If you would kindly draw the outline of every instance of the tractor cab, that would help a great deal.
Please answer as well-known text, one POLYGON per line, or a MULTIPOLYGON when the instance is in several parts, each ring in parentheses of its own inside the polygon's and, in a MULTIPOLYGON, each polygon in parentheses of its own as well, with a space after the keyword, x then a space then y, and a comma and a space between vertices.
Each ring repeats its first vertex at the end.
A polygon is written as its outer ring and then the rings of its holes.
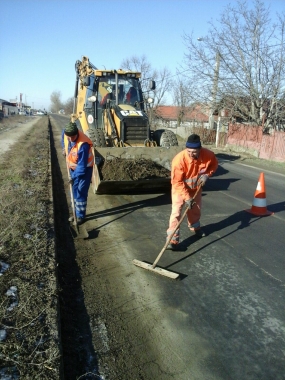
POLYGON ((111 146, 128 145, 143 145, 146 140, 149 140, 149 127, 148 118, 145 112, 143 95, 139 79, 141 73, 120 70, 114 71, 94 70, 94 73, 89 77, 86 94, 85 105, 84 109, 87 117, 89 128, 94 128, 102 130, 109 141, 106 143, 111 146))

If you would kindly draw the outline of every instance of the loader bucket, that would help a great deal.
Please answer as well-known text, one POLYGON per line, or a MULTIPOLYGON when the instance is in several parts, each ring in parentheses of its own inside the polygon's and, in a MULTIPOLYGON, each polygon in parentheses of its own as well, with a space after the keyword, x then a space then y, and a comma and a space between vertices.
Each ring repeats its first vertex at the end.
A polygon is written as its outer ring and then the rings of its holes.
POLYGON ((184 147, 174 146, 169 148, 159 147, 129 147, 119 148, 115 147, 103 148, 96 147, 94 155, 95 159, 92 182, 92 188, 95 194, 113 194, 136 193, 149 193, 166 192, 170 190, 171 186, 170 176, 171 162, 175 155, 181 151, 184 147), (144 175, 140 176, 140 168, 136 172, 135 179, 129 179, 122 174, 123 167, 127 166, 126 172, 129 171, 128 165, 133 166, 134 159, 137 162, 149 162, 156 167, 161 174, 146 176, 144 175), (111 179, 104 179, 104 165, 112 164, 113 175, 111 179), (121 173, 117 179, 115 175, 121 173))

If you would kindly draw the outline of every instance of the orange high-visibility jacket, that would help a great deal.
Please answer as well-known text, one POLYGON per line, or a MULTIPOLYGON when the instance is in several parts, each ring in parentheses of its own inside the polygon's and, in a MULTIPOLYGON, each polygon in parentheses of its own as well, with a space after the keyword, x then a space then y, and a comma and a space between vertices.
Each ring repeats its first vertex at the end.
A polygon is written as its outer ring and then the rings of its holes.
POLYGON ((71 148, 69 154, 68 151, 68 143, 69 143, 66 135, 64 135, 64 143, 66 154, 66 158, 69 169, 75 170, 77 166, 78 158, 78 152, 80 148, 83 143, 88 143, 89 145, 89 152, 87 164, 87 167, 92 167, 94 163, 94 157, 92 149, 93 144, 91 140, 84 134, 80 131, 78 133, 78 137, 76 141, 76 144, 71 148))
POLYGON ((174 158, 172 162, 171 176, 172 192, 178 193, 182 196, 183 200, 189 199, 189 189, 197 189, 197 182, 200 177, 205 174, 211 177, 218 167, 218 161, 214 153, 207 149, 202 147, 200 150, 200 154, 197 160, 190 158, 188 154, 186 149, 177 154, 174 158))

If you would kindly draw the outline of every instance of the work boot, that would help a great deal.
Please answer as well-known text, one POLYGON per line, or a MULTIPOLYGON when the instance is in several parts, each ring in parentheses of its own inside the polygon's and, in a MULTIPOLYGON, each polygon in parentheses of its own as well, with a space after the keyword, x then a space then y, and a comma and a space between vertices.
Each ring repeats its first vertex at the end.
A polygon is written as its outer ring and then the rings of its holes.
POLYGON ((169 243, 166 248, 166 250, 168 250, 177 251, 178 249, 178 244, 169 243))
POLYGON ((206 233, 201 229, 196 230, 194 231, 196 236, 200 238, 201 238, 206 236, 206 233))

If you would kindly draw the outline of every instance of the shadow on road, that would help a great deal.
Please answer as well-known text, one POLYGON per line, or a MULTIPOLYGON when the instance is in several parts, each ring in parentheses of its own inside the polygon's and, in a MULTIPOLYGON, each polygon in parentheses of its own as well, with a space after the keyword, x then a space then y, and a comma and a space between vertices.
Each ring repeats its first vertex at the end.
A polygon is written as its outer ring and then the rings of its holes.
POLYGON ((240 178, 236 178, 220 179, 213 178, 211 177, 206 183, 203 189, 203 191, 223 191, 228 190, 231 184, 235 182, 240 180, 240 178))
POLYGON ((120 214, 124 213, 124 215, 123 216, 130 213, 142 208, 149 207, 159 206, 164 205, 171 204, 171 195, 169 194, 163 194, 158 196, 157 196, 150 199, 142 200, 141 200, 120 206, 104 210, 89 214, 87 217, 88 221, 89 220, 102 217, 120 214))
POLYGON ((240 159, 242 157, 239 155, 232 155, 224 153, 219 153, 215 154, 215 155, 219 161, 219 159, 230 161, 235 161, 240 159))
POLYGON ((98 231, 103 227, 111 223, 113 223, 140 209, 147 207, 152 207, 164 205, 171 205, 171 194, 163 194, 158 196, 157 196, 150 199, 142 200, 123 205, 100 211, 87 215, 86 220, 91 220, 108 216, 117 215, 116 218, 103 224, 99 226, 94 230, 88 231, 89 235, 89 240, 98 237, 98 231))
MULTIPOLYGON (((207 247, 217 242, 234 233, 238 230, 248 227, 251 223, 255 222, 262 217, 257 217, 243 210, 236 213, 227 218, 226 218, 219 222, 210 224, 203 228, 207 235, 212 234, 215 232, 222 230, 230 225, 236 224, 236 223, 240 222, 240 225, 232 231, 222 236, 220 236, 216 239, 204 245, 198 249, 186 256, 184 256, 180 259, 172 263, 171 262, 171 266, 183 261, 184 260, 203 250, 207 247)), ((196 236, 191 236, 179 244, 179 251, 186 251, 192 243, 198 239, 196 236)))
POLYGON ((276 213, 283 211, 284 211, 285 205, 285 201, 284 201, 282 202, 281 202, 269 205, 267 208, 269 211, 276 213))
MULTIPOLYGON (((172 263, 168 266, 165 269, 178 263, 196 254, 204 249, 209 246, 229 236, 239 230, 249 227, 253 223, 266 216, 256 216, 244 210, 242 210, 224 219, 219 222, 210 224, 202 228, 208 236, 209 235, 222 230, 230 226, 230 225, 234 225, 240 222, 240 223, 235 229, 228 233, 204 245, 198 249, 186 256, 184 256, 180 259, 172 263)), ((178 251, 182 252, 186 252, 189 247, 198 239, 194 234, 180 243, 178 251)), ((281 202, 274 204, 270 205, 268 209, 269 210, 275 213, 283 211, 285 206, 285 202, 281 202)))
POLYGON ((223 164, 219 163, 218 168, 211 178, 223 175, 229 173, 229 170, 225 169, 222 165, 223 164))
POLYGON ((230 186, 233 183, 240 180, 240 178, 223 178, 225 179, 215 178, 226 174, 230 172, 229 171, 219 164, 217 171, 213 174, 213 175, 206 183, 203 189, 203 191, 216 191, 227 190, 230 186))

